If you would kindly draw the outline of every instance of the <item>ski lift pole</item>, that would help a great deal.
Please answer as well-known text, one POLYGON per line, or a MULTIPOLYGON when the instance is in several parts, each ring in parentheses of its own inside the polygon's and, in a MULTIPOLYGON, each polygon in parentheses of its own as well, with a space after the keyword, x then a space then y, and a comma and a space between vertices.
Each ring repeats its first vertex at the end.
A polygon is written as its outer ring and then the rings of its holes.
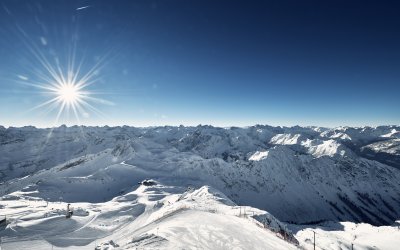
POLYGON ((313 231, 314 239, 314 250, 315 250, 315 231, 313 231))

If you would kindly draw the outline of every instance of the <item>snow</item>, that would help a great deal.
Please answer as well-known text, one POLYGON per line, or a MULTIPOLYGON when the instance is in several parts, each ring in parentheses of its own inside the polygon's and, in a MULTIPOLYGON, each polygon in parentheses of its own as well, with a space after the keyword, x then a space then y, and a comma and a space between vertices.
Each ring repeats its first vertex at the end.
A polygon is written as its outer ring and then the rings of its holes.
POLYGON ((267 157, 268 155, 268 151, 257 151, 248 159, 251 161, 259 161, 267 157))
POLYGON ((344 148, 341 144, 336 141, 331 139, 331 140, 322 141, 318 140, 308 140, 302 143, 302 145, 308 148, 308 153, 316 157, 328 156, 332 157, 338 154, 341 156, 344 156, 346 152, 344 148))
POLYGON ((135 249, 139 248, 178 249, 297 249, 296 245, 283 239, 278 233, 278 229, 284 230, 288 236, 292 234, 285 226, 275 218, 264 211, 249 207, 238 207, 224 195, 218 191, 209 187, 202 187, 196 190, 190 188, 185 191, 181 187, 166 186, 155 184, 151 186, 140 185, 136 190, 103 203, 73 203, 71 206, 75 214, 69 219, 65 219, 66 203, 58 202, 46 202, 42 200, 28 200, 23 196, 16 195, 17 199, 0 201, 9 222, 6 229, 0 233, 3 244, 3 249, 18 248, 41 249, 47 247, 82 249, 115 249, 135 249), (267 224, 261 224, 254 219, 255 215, 267 215, 273 223, 267 224), (240 214, 238 208, 243 210, 240 214))
MULTIPOLYGON (((65 202, 104 202, 132 189, 132 186, 145 179, 152 178, 166 184, 185 187, 189 185, 197 186, 210 185, 220 190, 237 203, 253 206, 270 212, 282 220, 302 223, 321 220, 343 220, 366 221, 375 224, 389 223, 400 213, 396 209, 399 205, 391 198, 398 196, 400 188, 397 180, 400 176, 399 172, 390 166, 359 156, 339 140, 329 139, 317 135, 331 130, 315 130, 315 128, 278 128, 263 126, 224 129, 207 126, 200 127, 110 128, 97 128, 61 127, 53 130, 46 144, 46 136, 49 130, 42 130, 31 127, 5 129, 1 138, 3 143, 0 149, 2 160, 0 167, 7 188, 0 189, 3 196, 17 191, 28 192, 24 187, 32 184, 31 197, 58 201, 61 196, 65 202), (348 199, 359 209, 375 213, 379 218, 368 215, 361 217, 348 210, 351 205, 344 199, 348 199), (297 138, 297 144, 268 144, 277 135, 292 142, 292 138, 297 138), (44 145, 40 154, 37 145, 44 145), (302 136, 287 137, 282 135, 298 135, 302 136), (369 194, 370 202, 364 195, 369 194), (300 196, 298 189, 303 191, 300 196)), ((387 159, 396 162, 396 158, 387 159)))
POLYGON ((272 144, 289 145, 298 144, 301 139, 302 136, 299 134, 293 134, 295 135, 289 134, 279 134, 275 136, 270 140, 271 145, 272 144))
MULTIPOLYGON (((167 248, 172 249, 263 249, 296 249, 295 246, 285 242, 276 236, 271 232, 267 232, 250 221, 234 216, 221 216, 217 214, 200 211, 187 210, 189 211, 182 211, 179 215, 175 214, 150 228, 149 231, 161 238, 168 240, 167 248)), ((146 245, 149 246, 148 242, 146 245)))
POLYGON ((381 137, 389 138, 391 137, 395 137, 399 138, 400 132, 400 131, 396 130, 397 129, 392 129, 389 133, 381 135, 381 137))
POLYGON ((395 126, 354 128, 346 127, 330 129, 314 127, 274 127, 257 125, 245 128, 217 128, 209 126, 136 128, 128 127, 61 127, 53 129, 37 129, 33 127, 9 128, 0 127, 0 207, 11 223, 0 234, 5 246, 11 248, 50 249, 54 247, 74 249, 78 247, 84 249, 140 248, 147 246, 154 249, 208 248, 247 249, 295 249, 297 240, 304 249, 310 249, 310 229, 328 239, 320 242, 323 249, 347 249, 352 235, 357 235, 356 243, 361 247, 374 246, 389 250, 397 244, 398 235, 390 225, 400 217, 400 204, 397 199, 400 195, 399 142, 396 136, 400 128, 395 126), (284 222, 307 224, 317 221, 332 221, 323 225, 291 226, 294 236, 284 222), (71 219, 65 219, 66 204, 70 202, 75 214, 71 219), (353 229, 339 221, 351 221, 353 229), (374 240, 373 234, 380 235, 374 240))
POLYGON ((362 148, 363 149, 369 149, 376 153, 385 153, 393 155, 400 155, 400 139, 390 139, 388 140, 372 143, 362 148))
POLYGON ((316 243, 317 249, 331 250, 342 249, 352 249, 351 246, 353 243, 353 249, 367 250, 371 249, 396 250, 400 244, 400 228, 397 226, 382 226, 378 227, 363 223, 358 224, 350 222, 326 222, 322 224, 311 226, 303 226, 293 225, 292 228, 297 231, 296 237, 300 242, 300 247, 307 250, 313 250, 314 234, 315 231, 316 235, 316 243))

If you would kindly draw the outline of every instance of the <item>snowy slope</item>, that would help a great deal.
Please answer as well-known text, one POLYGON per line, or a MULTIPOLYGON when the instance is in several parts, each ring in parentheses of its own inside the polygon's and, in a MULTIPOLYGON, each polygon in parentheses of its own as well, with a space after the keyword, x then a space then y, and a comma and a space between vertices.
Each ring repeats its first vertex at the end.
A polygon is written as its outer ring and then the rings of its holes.
POLYGON ((44 249, 52 247, 75 249, 108 249, 112 248, 125 249, 276 249, 297 249, 297 241, 287 227, 267 212, 250 207, 239 207, 218 191, 206 186, 196 189, 184 189, 180 187, 166 186, 151 181, 151 186, 141 185, 135 190, 103 203, 73 203, 74 214, 71 219, 65 219, 66 203, 52 202, 47 203, 40 199, 34 200, 26 193, 12 193, 13 199, 0 201, 3 213, 7 214, 10 224, 0 234, 3 244, 1 249, 44 249))
POLYGON ((314 249, 314 231, 315 233, 315 239, 316 249, 332 250, 341 249, 363 249, 367 250, 371 249, 396 250, 400 247, 400 229, 398 225, 376 227, 365 223, 358 224, 350 222, 343 222, 339 223, 335 222, 326 222, 318 225, 291 225, 291 227, 296 233, 296 238, 299 239, 301 248, 308 250, 314 249))
POLYGON ((14 192, 27 193, 32 197, 54 201, 61 200, 71 202, 105 202, 132 190, 137 183, 147 178, 152 178, 166 185, 181 187, 210 185, 221 191, 237 204, 247 205, 268 211, 283 221, 305 223, 327 220, 365 222, 377 225, 390 224, 400 217, 400 174, 397 150, 384 150, 384 155, 365 153, 366 148, 373 148, 376 143, 387 143, 386 148, 392 147, 400 128, 395 126, 355 128, 344 127, 332 129, 313 127, 274 127, 258 125, 246 128, 216 128, 211 126, 134 128, 130 127, 60 127, 53 130, 29 127, 21 128, 0 128, 0 180, 4 182, 0 190, 2 196, 12 198, 14 192))

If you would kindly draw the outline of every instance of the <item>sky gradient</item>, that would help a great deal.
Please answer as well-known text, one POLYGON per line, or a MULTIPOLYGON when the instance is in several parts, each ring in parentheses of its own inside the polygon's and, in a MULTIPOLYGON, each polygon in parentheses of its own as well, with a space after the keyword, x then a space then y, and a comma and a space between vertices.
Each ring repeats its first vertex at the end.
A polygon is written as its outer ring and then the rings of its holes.
POLYGON ((96 81, 86 88, 96 97, 106 101, 92 103, 102 114, 97 114, 88 110, 79 122, 68 114, 62 114, 57 124, 116 125, 150 126, 155 125, 189 125, 208 124, 220 126, 243 126, 259 124, 281 125, 352 126, 400 124, 400 3, 395 1, 170 1, 34 1, 2 0, 0 7, 0 125, 17 126, 32 125, 46 128, 55 124, 56 110, 46 113, 42 108, 30 110, 50 98, 47 93, 26 83, 40 82, 36 72, 46 73, 34 54, 40 51, 52 65, 58 61, 63 69, 74 47, 76 62, 83 60, 81 72, 86 72, 96 64, 102 63, 95 73, 96 81))

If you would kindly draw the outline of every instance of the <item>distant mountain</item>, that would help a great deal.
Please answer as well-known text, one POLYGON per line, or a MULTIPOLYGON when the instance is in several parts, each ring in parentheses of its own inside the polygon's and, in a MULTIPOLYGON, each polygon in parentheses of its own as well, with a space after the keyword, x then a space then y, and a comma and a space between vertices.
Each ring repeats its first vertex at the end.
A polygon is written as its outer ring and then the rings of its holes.
POLYGON ((206 184, 221 191, 236 203, 255 207, 268 211, 282 221, 298 223, 309 223, 327 220, 365 222, 376 225, 390 224, 400 217, 400 126, 364 127, 360 128, 342 127, 332 129, 317 127, 275 127, 259 125, 245 128, 220 128, 209 126, 185 127, 151 127, 147 128, 123 127, 69 127, 63 126, 53 129, 38 129, 33 127, 13 128, 0 127, 0 166, 1 196, 9 195, 16 191, 25 192, 31 196, 54 200, 62 199, 72 202, 84 201, 91 202, 107 201, 132 190, 144 179, 151 178, 165 185, 201 187, 206 184))

